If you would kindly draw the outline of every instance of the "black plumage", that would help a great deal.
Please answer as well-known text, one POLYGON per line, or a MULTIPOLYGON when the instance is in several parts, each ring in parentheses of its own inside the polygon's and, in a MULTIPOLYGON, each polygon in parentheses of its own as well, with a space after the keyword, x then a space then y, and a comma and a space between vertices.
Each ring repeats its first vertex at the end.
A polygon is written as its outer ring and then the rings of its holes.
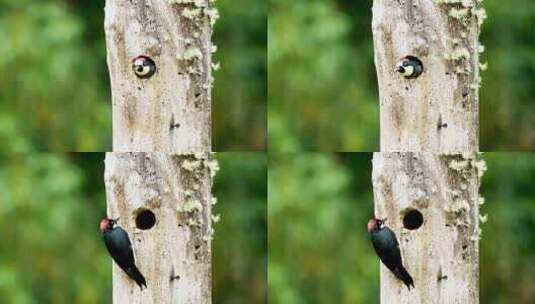
POLYGON ((104 218, 100 225, 105 245, 112 258, 115 262, 130 278, 134 280, 141 289, 147 286, 145 279, 135 264, 135 260, 131 243, 127 233, 120 227, 116 225, 115 220, 104 218))
POLYGON ((373 218, 368 222, 368 229, 372 243, 377 254, 384 265, 399 279, 401 279, 410 291, 411 285, 414 289, 414 283, 412 278, 403 265, 398 241, 394 232, 389 228, 384 225, 384 221, 373 218))

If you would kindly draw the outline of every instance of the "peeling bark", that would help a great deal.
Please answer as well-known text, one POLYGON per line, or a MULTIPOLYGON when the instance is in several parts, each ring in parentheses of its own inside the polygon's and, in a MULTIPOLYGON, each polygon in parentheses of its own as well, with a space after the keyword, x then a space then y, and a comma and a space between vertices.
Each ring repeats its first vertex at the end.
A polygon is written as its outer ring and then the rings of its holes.
POLYGON ((194 152, 211 150, 211 100, 212 74, 211 54, 215 49, 211 43, 212 26, 218 16, 211 0, 114 0, 105 2, 105 25, 107 56, 112 92, 113 122, 113 150, 119 152, 139 151, 144 152, 194 152), (156 73, 148 78, 139 78, 133 70, 133 59, 139 56, 150 57, 156 64, 156 73))
POLYGON ((479 247, 479 179, 485 168, 484 163, 477 154, 440 155, 429 153, 382 153, 374 153, 372 179, 374 188, 375 214, 377 218, 387 218, 387 224, 398 236, 404 264, 414 280, 415 288, 409 291, 403 283, 395 278, 387 268, 381 264, 381 303, 411 304, 424 303, 462 304, 469 303, 478 303, 479 291, 478 255, 479 247), (404 218, 411 210, 418 210, 423 216, 423 225, 414 230, 404 228, 404 218))
POLYGON ((142 290, 114 263, 113 268, 113 303, 142 303, 146 304, 183 303, 211 303, 211 240, 213 232, 212 228, 211 207, 213 200, 211 194, 211 181, 215 163, 208 154, 184 155, 171 155, 156 153, 107 153, 105 163, 105 179, 108 208, 108 217, 119 218, 119 225, 125 229, 131 238, 137 266, 146 278, 148 287, 142 290), (141 230, 136 222, 137 217, 145 210, 153 212, 156 219, 155 225, 147 230, 141 230))
POLYGON ((380 102, 381 151, 391 152, 404 151, 428 151, 446 153, 478 151, 478 109, 479 69, 479 53, 482 48, 478 40, 480 24, 486 16, 479 0, 374 0, 372 25, 380 102), (424 71, 417 79, 406 79, 401 74, 394 71, 397 62, 407 55, 415 56, 423 62, 424 71))

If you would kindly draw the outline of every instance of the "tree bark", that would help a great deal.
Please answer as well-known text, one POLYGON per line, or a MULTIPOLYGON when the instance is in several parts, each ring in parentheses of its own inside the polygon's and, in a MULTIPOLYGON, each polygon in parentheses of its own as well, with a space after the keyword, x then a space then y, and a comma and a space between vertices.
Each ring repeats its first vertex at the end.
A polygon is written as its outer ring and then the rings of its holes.
POLYGON ((374 0, 372 25, 380 102, 381 151, 393 152, 402 151, 430 151, 444 153, 474 151, 478 151, 478 107, 479 69, 479 52, 483 49, 478 40, 480 25, 485 17, 485 12, 481 7, 481 0, 374 0), (408 55, 414 56, 422 61, 425 70, 417 79, 406 79, 401 74, 394 71, 397 61, 408 55))
POLYGON ((215 49, 211 42, 212 26, 218 16, 211 0, 107 0, 105 8, 105 25, 107 56, 112 92, 113 122, 113 150, 119 152, 139 151, 144 152, 194 152, 211 150, 211 102, 212 72, 211 54, 215 49), (134 57, 145 56, 155 61, 156 73, 148 78, 139 78, 132 68, 134 57))
POLYGON ((409 291, 403 283, 394 277, 390 271, 381 263, 381 303, 411 304, 426 303, 442 303, 446 304, 463 303, 478 303, 479 291, 478 276, 479 211, 478 207, 480 200, 478 192, 480 176, 485 169, 484 162, 474 153, 451 155, 440 155, 429 153, 383 153, 374 153, 372 179, 374 188, 375 214, 377 218, 387 218, 386 224, 395 232, 398 238, 405 267, 414 279, 415 288, 409 291), (408 214, 416 210, 423 214, 423 225, 414 231, 403 227, 410 224, 408 214))
POLYGON ((114 262, 113 271, 113 303, 123 303, 163 304, 168 303, 211 303, 211 240, 213 232, 212 228, 211 207, 213 200, 211 194, 212 177, 218 165, 208 154, 172 155, 156 153, 107 153, 105 161, 105 179, 109 218, 119 218, 119 224, 130 236, 137 266, 146 278, 148 288, 141 290, 114 262), (144 230, 142 216, 149 211, 155 215, 155 225, 149 229, 144 230))

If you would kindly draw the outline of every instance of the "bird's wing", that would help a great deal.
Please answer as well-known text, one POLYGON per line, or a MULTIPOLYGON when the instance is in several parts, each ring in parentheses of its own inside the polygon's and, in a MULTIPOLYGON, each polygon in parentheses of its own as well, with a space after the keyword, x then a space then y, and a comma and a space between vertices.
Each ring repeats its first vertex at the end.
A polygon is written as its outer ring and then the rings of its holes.
POLYGON ((379 257, 384 264, 392 271, 402 263, 400 251, 398 242, 394 232, 386 226, 379 233, 384 234, 380 237, 376 237, 376 241, 373 242, 374 247, 379 257))
POLYGON ((127 233, 121 227, 116 227, 108 233, 104 235, 105 244, 110 254, 115 262, 125 271, 132 265, 134 265, 134 257, 132 248, 130 240, 127 233))

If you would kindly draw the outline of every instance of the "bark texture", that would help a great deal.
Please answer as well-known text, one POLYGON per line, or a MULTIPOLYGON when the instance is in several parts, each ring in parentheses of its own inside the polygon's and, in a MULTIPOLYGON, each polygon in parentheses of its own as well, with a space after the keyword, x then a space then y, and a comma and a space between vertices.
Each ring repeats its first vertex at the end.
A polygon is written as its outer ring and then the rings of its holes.
POLYGON ((444 153, 474 151, 478 151, 478 105, 479 71, 479 52, 483 49, 478 40, 480 25, 486 15, 481 7, 481 0, 374 0, 372 25, 380 102, 381 151, 391 152, 402 151, 431 151, 444 153), (394 71, 397 62, 402 58, 409 55, 414 56, 423 61, 424 71, 417 79, 406 79, 401 74, 394 71))
POLYGON ((439 155, 428 153, 375 153, 373 159, 373 171, 372 176, 375 204, 375 215, 379 218, 388 218, 386 223, 396 234, 401 248, 404 265, 414 280, 415 288, 409 291, 401 281, 397 280, 387 268, 381 264, 381 303, 411 304, 428 303, 455 304, 478 303, 479 291, 478 275, 479 209, 480 198, 478 192, 480 176, 486 167, 477 154, 439 155), (403 219, 411 210, 418 210, 423 216, 423 225, 415 230, 405 229, 403 219))
POLYGON ((212 79, 211 54, 214 49, 211 42, 212 26, 218 16, 212 5, 213 0, 107 0, 105 8, 105 27, 108 65, 111 83, 113 110, 113 150, 120 152, 138 151, 143 152, 188 152, 211 151, 211 95, 212 79), (141 55, 151 58, 156 63, 156 72, 152 77, 144 79, 137 77, 132 68, 133 59, 141 55))
POLYGON ((113 303, 123 303, 163 304, 168 303, 211 303, 211 245, 212 231, 211 205, 213 201, 211 194, 211 179, 217 165, 207 154, 187 155, 171 155, 155 153, 107 153, 105 163, 105 179, 108 208, 108 216, 112 218, 120 217, 118 224, 125 229, 131 238, 137 266, 146 278, 148 287, 142 290, 114 263, 113 270, 113 303), (155 225, 147 230, 141 230, 135 219, 146 210, 153 212, 156 219, 155 225))

